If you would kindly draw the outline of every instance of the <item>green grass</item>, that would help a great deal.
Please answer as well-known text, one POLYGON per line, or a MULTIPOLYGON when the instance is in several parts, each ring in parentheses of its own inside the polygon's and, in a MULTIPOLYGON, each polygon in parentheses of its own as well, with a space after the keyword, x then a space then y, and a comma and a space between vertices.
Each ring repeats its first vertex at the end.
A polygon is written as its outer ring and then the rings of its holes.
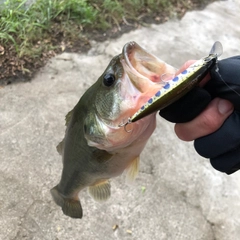
POLYGON ((39 0, 28 8, 26 6, 26 1, 12 0, 5 1, 4 7, 0 12, 1 19, 0 30, 0 42, 4 45, 8 45, 8 43, 14 44, 18 56, 33 54, 39 56, 44 48, 46 42, 41 46, 36 48, 35 44, 51 37, 51 32, 53 29, 56 22, 64 22, 63 29, 65 33, 71 32, 71 22, 74 21, 74 24, 82 25, 86 26, 92 24, 96 19, 97 11, 84 0, 67 0, 63 1, 55 0, 39 0))
MULTIPOLYGON (((17 71, 30 72, 30 70, 25 66, 27 62, 39 61, 39 66, 42 65, 43 60, 66 49, 71 49, 75 42, 83 45, 87 38, 95 38, 95 34, 104 31, 114 28, 121 29, 121 26, 126 25, 135 26, 140 24, 144 24, 146 19, 156 20, 162 22, 168 17, 175 13, 181 17, 184 11, 196 7, 195 0, 88 0, 37 0, 34 4, 26 6, 28 0, 7 0, 0 8, 0 59, 0 72, 14 59, 17 71)), ((198 0, 197 4, 205 3, 210 1, 204 0, 198 0)), ((8 72, 0 74, 0 78, 8 76, 8 72)))

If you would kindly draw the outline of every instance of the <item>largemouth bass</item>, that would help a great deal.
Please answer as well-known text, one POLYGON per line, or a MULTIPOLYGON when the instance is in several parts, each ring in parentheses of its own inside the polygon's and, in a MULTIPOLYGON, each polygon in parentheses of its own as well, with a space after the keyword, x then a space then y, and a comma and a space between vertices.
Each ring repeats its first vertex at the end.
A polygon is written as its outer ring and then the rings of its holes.
MULTIPOLYGON (((171 103, 186 93, 186 84, 182 84, 174 85, 174 94, 171 94, 170 82, 163 81, 164 76, 171 76, 175 77, 176 69, 146 51, 134 42, 129 42, 123 48, 122 53, 113 58, 100 78, 86 91, 77 104, 66 116, 66 132, 63 141, 59 144, 57 148, 63 159, 63 168, 60 183, 51 190, 54 201, 61 207, 64 214, 73 218, 82 218, 83 212, 78 195, 80 191, 87 187, 90 194, 96 201, 106 201, 110 196, 111 192, 109 179, 120 175, 126 170, 128 179, 133 180, 138 173, 139 157, 147 142, 156 127, 156 113, 162 102, 158 95, 161 88, 168 97, 164 97, 164 104, 171 103), (128 122, 133 124, 127 126, 128 122), (154 103, 152 107, 150 103, 154 103)), ((212 57, 212 54, 202 62, 198 62, 197 71, 203 74, 192 75, 192 69, 181 74, 187 77, 182 82, 186 82, 188 87, 198 83, 206 72, 204 61, 212 62, 206 66, 212 65, 217 56, 212 57), (205 71, 200 71, 202 67, 205 71), (194 76, 197 76, 197 82, 194 76)))
POLYGON ((145 118, 131 125, 130 133, 118 125, 125 121, 141 107, 162 85, 161 76, 166 73, 175 74, 175 68, 167 64, 156 57, 150 54, 134 42, 129 42, 123 48, 122 53, 113 58, 102 75, 99 78, 84 94, 74 108, 66 115, 66 132, 63 141, 59 144, 57 148, 63 159, 63 167, 61 179, 58 185, 54 187, 51 191, 53 198, 57 205, 61 206, 64 214, 73 218, 82 218, 83 212, 78 195, 81 190, 87 187, 91 196, 98 201, 102 201, 106 200, 111 196, 109 179, 122 174, 124 170, 127 170, 127 176, 130 180, 135 178, 138 172, 139 156, 156 126, 156 113, 151 114, 145 118))

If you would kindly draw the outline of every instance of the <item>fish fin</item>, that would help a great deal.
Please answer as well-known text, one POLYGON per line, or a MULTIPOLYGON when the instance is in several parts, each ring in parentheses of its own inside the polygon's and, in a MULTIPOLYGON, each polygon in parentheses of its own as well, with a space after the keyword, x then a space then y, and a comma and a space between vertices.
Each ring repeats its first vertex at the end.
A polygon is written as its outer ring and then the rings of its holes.
POLYGON ((64 146, 64 139, 60 142, 59 143, 56 147, 57 150, 60 155, 62 155, 64 146))
POLYGON ((127 171, 126 181, 129 183, 132 183, 134 181, 138 174, 139 170, 139 162, 140 158, 138 155, 136 158, 132 160, 131 164, 128 166, 127 171))
POLYGON ((111 186, 109 181, 107 180, 105 180, 92 186, 89 186, 88 189, 89 194, 92 196, 95 201, 101 202, 105 201, 110 197, 111 193, 111 186))
POLYGON ((68 125, 71 119, 73 111, 73 109, 70 111, 69 111, 65 117, 65 126, 69 126, 68 125))
MULTIPOLYGON (((56 147, 57 150, 60 155, 62 155, 64 146, 64 138, 56 147)), ((65 117, 65 126, 69 126, 68 125, 70 121, 72 116, 73 108, 70 112, 69 111, 65 117)))
POLYGON ((62 210, 64 214, 73 218, 82 218, 83 214, 83 212, 80 201, 75 199, 67 198, 65 198, 59 193, 58 186, 56 186, 50 190, 52 196, 54 200, 57 205, 62 207, 62 210))

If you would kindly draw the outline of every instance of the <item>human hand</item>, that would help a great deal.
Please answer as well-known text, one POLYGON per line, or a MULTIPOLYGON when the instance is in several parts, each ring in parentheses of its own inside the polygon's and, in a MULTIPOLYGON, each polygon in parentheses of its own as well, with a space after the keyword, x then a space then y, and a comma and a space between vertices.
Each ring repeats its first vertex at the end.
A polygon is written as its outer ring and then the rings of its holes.
MULTIPOLYGON (((209 158, 213 167, 220 171, 230 174, 236 171, 240 168, 240 55, 220 61, 201 82, 199 87, 195 88, 190 92, 175 103, 160 111, 160 115, 169 121, 177 123, 175 126, 175 131, 178 137, 185 141, 190 141, 195 140, 194 145, 197 152, 204 157, 209 158)), ((178 71, 180 72, 187 68, 194 61, 189 61, 178 71)))

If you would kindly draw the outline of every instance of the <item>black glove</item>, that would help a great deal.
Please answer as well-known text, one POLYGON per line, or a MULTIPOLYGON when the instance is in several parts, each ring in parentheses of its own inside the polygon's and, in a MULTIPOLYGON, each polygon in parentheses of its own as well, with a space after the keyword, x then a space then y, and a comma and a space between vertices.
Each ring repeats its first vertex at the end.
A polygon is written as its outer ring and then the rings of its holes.
POLYGON ((226 120, 219 130, 213 133, 204 137, 194 140, 194 146, 197 152, 202 156, 206 158, 210 158, 210 162, 215 169, 230 174, 240 169, 240 56, 236 56, 219 61, 210 71, 211 79, 205 86, 204 88, 197 87, 176 102, 164 109, 160 111, 160 116, 171 122, 178 123, 186 122, 190 121, 202 112, 204 108, 208 105, 213 98, 218 97, 226 99, 233 103, 235 110, 226 120))

